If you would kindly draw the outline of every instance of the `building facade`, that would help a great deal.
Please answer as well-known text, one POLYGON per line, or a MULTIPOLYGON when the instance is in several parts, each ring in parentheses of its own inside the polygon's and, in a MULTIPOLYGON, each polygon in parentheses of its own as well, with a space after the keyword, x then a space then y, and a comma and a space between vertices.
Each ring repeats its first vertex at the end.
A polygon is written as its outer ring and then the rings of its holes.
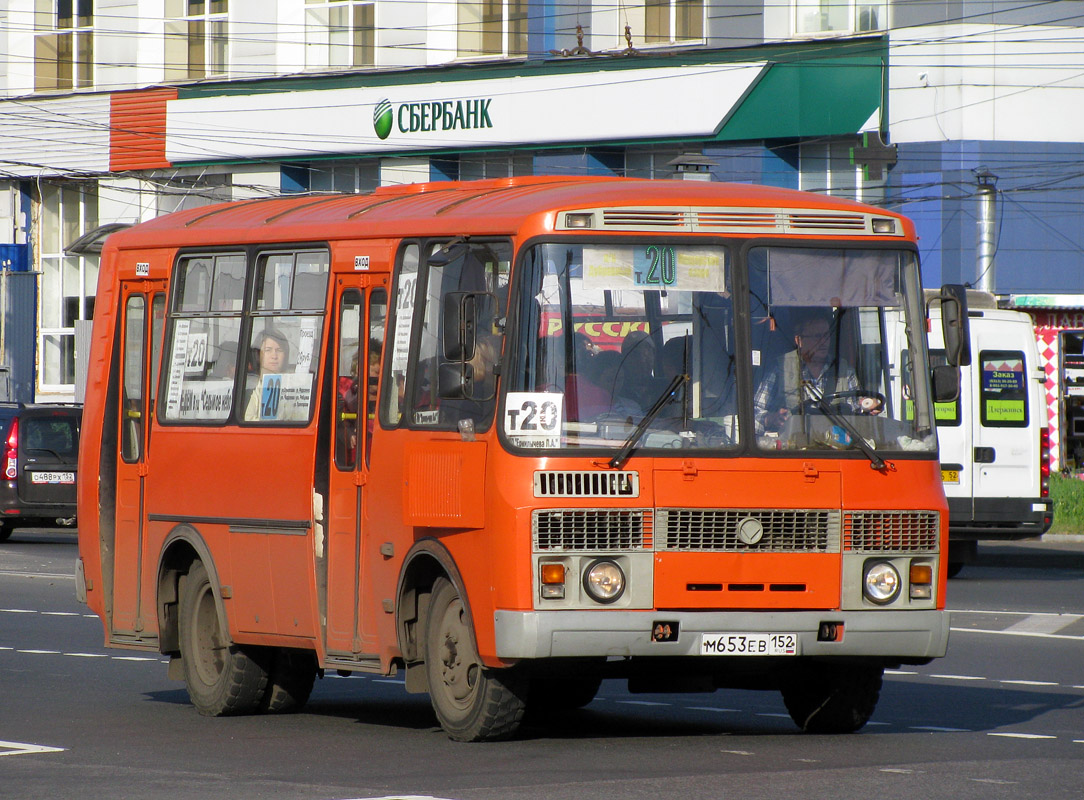
POLYGON ((497 0, 408 2, 393 0, 0 0, 0 249, 5 283, 17 273, 35 274, 36 297, 26 309, 25 291, 4 293, 0 351, 21 400, 64 401, 76 399, 80 324, 92 317, 98 260, 92 250, 71 251, 75 241, 107 224, 129 224, 183 207, 283 193, 360 192, 382 184, 532 174, 611 174, 667 179, 690 153, 718 180, 762 183, 841 195, 902 210, 919 225, 926 285, 993 279, 996 293, 1078 292, 1084 284, 1084 77, 1081 73, 1084 3, 908 2, 881 0, 641 0, 628 5, 497 0), (996 273, 977 275, 978 181, 996 180, 996 273), (32 341, 32 357, 15 354, 16 330, 32 341))

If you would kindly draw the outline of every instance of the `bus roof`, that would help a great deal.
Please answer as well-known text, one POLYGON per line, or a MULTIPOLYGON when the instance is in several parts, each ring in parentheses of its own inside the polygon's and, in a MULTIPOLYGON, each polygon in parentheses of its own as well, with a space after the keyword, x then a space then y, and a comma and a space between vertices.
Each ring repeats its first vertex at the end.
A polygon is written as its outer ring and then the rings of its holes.
MULTIPOLYGON (((785 209, 861 214, 904 219, 900 215, 853 201, 773 187, 700 181, 650 180, 609 177, 530 176, 467 182, 434 182, 382 187, 368 194, 309 195, 237 201, 195 208, 169 214, 113 234, 108 241, 113 248, 230 244, 268 241, 268 227, 275 226, 275 241, 314 241, 355 236, 429 236, 454 235, 468 229, 474 235, 516 234, 527 218, 554 212, 606 208, 626 210, 666 208, 676 210, 698 207, 785 209)), ((663 220, 644 224, 660 231, 674 226, 663 220)), ((904 231, 913 236, 913 227, 904 221, 904 231)))

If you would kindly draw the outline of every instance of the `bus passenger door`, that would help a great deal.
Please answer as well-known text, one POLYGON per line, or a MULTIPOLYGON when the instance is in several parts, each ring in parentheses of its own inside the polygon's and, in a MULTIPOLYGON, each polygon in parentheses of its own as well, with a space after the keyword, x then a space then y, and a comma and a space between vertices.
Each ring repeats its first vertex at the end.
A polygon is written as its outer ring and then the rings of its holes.
POLYGON ((144 563, 144 481, 148 471, 148 451, 151 415, 153 411, 153 387, 160 355, 165 303, 165 284, 162 280, 123 283, 121 293, 122 321, 118 416, 115 424, 119 425, 116 479, 116 526, 111 630, 113 634, 139 637, 144 630, 142 585, 144 580, 155 580, 144 563))
POLYGON ((375 417, 375 392, 378 379, 387 303, 386 289, 372 285, 381 280, 375 276, 340 278, 336 300, 336 385, 334 403, 327 523, 327 650, 332 657, 358 659, 376 652, 374 632, 364 630, 364 562, 381 556, 370 547, 371 537, 366 525, 366 514, 369 450, 375 417))

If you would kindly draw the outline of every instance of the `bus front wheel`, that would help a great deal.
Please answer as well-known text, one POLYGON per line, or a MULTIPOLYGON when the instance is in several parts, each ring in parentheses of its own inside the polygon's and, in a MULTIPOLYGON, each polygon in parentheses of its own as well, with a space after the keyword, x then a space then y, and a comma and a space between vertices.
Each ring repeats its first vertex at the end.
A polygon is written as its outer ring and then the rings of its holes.
POLYGON ((492 670, 483 665, 473 643, 466 609, 455 587, 443 577, 434 584, 430 601, 425 639, 425 662, 432 705, 442 727, 454 741, 497 740, 511 736, 518 728, 525 710, 526 682, 509 670, 492 670))
POLYGON ((781 691, 785 705, 792 719, 803 731, 821 734, 851 733, 863 727, 872 715, 877 703, 882 682, 883 668, 879 666, 831 664, 813 662, 803 666, 782 682, 781 691))
POLYGON ((179 613, 180 645, 185 683, 193 705, 203 716, 220 716, 252 713, 258 710, 267 688, 268 673, 262 651, 248 651, 229 641, 228 633, 222 630, 215 595, 205 566, 197 560, 189 570, 181 596, 179 613))

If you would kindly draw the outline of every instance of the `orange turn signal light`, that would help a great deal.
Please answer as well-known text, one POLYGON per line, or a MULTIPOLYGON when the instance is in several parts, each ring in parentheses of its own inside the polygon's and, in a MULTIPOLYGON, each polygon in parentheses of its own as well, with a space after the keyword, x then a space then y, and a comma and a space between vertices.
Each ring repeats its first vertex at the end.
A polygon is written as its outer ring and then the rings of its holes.
POLYGON ((565 580, 565 568, 564 564, 558 563, 543 563, 541 566, 541 583, 544 585, 563 584, 565 580))
POLYGON ((910 567, 910 582, 913 584, 929 584, 933 582, 933 569, 931 565, 927 564, 912 564, 910 567))

